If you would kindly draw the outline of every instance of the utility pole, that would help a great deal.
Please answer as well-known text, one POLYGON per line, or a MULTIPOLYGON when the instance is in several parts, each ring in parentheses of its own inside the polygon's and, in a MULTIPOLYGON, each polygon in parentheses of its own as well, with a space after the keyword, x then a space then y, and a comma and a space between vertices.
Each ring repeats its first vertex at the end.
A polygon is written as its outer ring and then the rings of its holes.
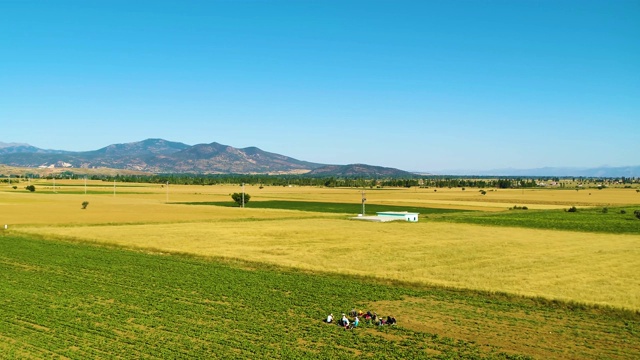
POLYGON ((86 196, 87 192, 87 177, 85 174, 84 181, 84 193, 86 196))
POLYGON ((365 216, 365 204, 366 200, 365 196, 365 192, 363 189, 362 194, 362 216, 365 216))
POLYGON ((114 178, 113 193, 114 198, 116 195, 116 181, 114 178))
POLYGON ((242 183, 242 208, 244 208, 244 204, 245 202, 244 200, 245 196, 244 183, 242 183))
POLYGON ((169 183, 167 180, 166 185, 166 201, 168 204, 169 200, 169 183))

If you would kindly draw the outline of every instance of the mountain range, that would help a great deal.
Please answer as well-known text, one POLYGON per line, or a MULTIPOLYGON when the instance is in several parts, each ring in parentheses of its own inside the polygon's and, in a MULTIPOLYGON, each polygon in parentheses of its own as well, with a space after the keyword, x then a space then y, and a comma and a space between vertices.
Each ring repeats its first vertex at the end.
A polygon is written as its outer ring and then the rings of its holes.
POLYGON ((589 168, 567 167, 547 167, 527 169, 517 169, 511 168, 487 170, 452 170, 439 172, 442 174, 450 175, 481 176, 512 176, 535 177, 577 177, 598 178, 603 177, 614 178, 625 177, 629 178, 636 177, 640 177, 640 166, 622 166, 618 167, 604 166, 589 168))
POLYGON ((154 173, 240 174, 308 174, 314 176, 389 177, 414 177, 415 174, 397 169, 361 164, 339 165, 329 165, 299 160, 283 155, 264 151, 256 147, 238 148, 217 143, 191 145, 159 139, 149 139, 137 142, 110 145, 94 151, 77 152, 41 149, 27 144, 9 143, 0 143, 0 163, 10 166, 38 168, 49 167, 76 168, 108 168, 143 171, 154 173))
MULTIPOLYGON (((371 178, 409 178, 421 175, 431 175, 435 172, 409 172, 393 168, 362 164, 349 164, 345 165, 325 164, 304 161, 283 155, 264 151, 256 147, 238 148, 217 143, 191 145, 160 139, 147 139, 143 141, 110 145, 97 150, 80 152, 60 150, 43 149, 23 143, 0 143, 0 164, 17 167, 40 168, 73 168, 96 169, 104 168, 139 171, 153 173, 235 174, 305 174, 312 176, 364 177, 371 178)), ((602 166, 591 168, 551 167, 528 169, 460 170, 438 171, 441 176, 475 176, 598 177, 640 177, 640 166, 611 167, 602 166)))

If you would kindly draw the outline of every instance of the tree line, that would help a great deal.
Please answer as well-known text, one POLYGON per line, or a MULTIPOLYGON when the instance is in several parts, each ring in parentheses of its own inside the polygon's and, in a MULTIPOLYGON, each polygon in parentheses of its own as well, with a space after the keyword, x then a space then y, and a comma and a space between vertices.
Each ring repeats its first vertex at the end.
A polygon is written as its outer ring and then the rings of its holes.
POLYGON ((258 186, 304 186, 373 188, 388 187, 422 187, 445 188, 533 188, 538 186, 542 183, 549 184, 559 187, 565 187, 567 183, 604 185, 619 184, 640 184, 640 178, 633 177, 611 178, 555 177, 512 177, 450 176, 430 175, 418 176, 411 178, 384 178, 328 176, 316 177, 305 175, 275 175, 253 174, 167 174, 145 175, 116 175, 96 174, 89 176, 68 171, 53 175, 25 174, 20 176, 0 175, 0 182, 6 183, 29 179, 83 179, 98 180, 111 182, 171 184, 194 185, 206 185, 243 184, 258 186))

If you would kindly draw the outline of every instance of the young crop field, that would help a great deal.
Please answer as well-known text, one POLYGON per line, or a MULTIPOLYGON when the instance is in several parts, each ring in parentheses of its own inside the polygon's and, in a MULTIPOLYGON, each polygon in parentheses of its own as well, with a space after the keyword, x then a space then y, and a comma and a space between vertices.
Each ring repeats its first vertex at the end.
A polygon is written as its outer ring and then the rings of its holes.
POLYGON ((537 358, 552 359, 571 358, 634 359, 640 356, 640 314, 629 311, 570 305, 537 299, 434 287, 416 287, 399 283, 391 284, 360 277, 303 272, 245 262, 231 262, 184 256, 151 253, 10 235, 0 235, 0 276, 3 285, 0 289, 0 358, 66 358, 70 359, 105 358, 351 358, 518 359, 537 358), (399 325, 380 327, 363 321, 357 329, 349 330, 322 321, 330 312, 338 317, 353 308, 396 317, 399 325))
POLYGON ((479 213, 467 213, 458 216, 432 217, 435 220, 494 226, 521 227, 558 230, 623 234, 640 234, 640 222, 634 215, 634 210, 640 210, 640 205, 634 206, 607 208, 588 208, 580 209, 575 212, 568 212, 561 210, 514 210, 507 212, 479 213))
MULTIPOLYGON (((328 213, 334 213, 355 214, 362 213, 362 206, 358 204, 299 201, 270 200, 265 201, 250 202, 245 205, 246 208, 275 209, 279 209, 328 213)), ((430 214, 443 214, 460 212, 465 210, 437 208, 389 205, 371 204, 365 204, 365 211, 368 215, 383 211, 402 211, 417 212, 423 215, 430 214)), ((209 205, 229 207, 237 207, 237 203, 225 201, 226 202, 193 202, 182 203, 188 205, 209 205)))

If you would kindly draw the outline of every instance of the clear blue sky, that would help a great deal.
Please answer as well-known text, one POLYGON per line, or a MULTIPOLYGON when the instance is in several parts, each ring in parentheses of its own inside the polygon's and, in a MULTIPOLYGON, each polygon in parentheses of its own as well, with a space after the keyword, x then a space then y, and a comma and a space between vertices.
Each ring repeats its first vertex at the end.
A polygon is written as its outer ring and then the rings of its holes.
POLYGON ((640 1, 519 1, 212 1, 64 1, 0 0, 0 141, 28 143, 41 148, 86 151, 113 144, 160 138, 192 144, 217 142, 237 147, 251 146, 309 161, 336 164, 365 163, 411 170, 526 168, 549 166, 575 167, 640 165, 640 1))

